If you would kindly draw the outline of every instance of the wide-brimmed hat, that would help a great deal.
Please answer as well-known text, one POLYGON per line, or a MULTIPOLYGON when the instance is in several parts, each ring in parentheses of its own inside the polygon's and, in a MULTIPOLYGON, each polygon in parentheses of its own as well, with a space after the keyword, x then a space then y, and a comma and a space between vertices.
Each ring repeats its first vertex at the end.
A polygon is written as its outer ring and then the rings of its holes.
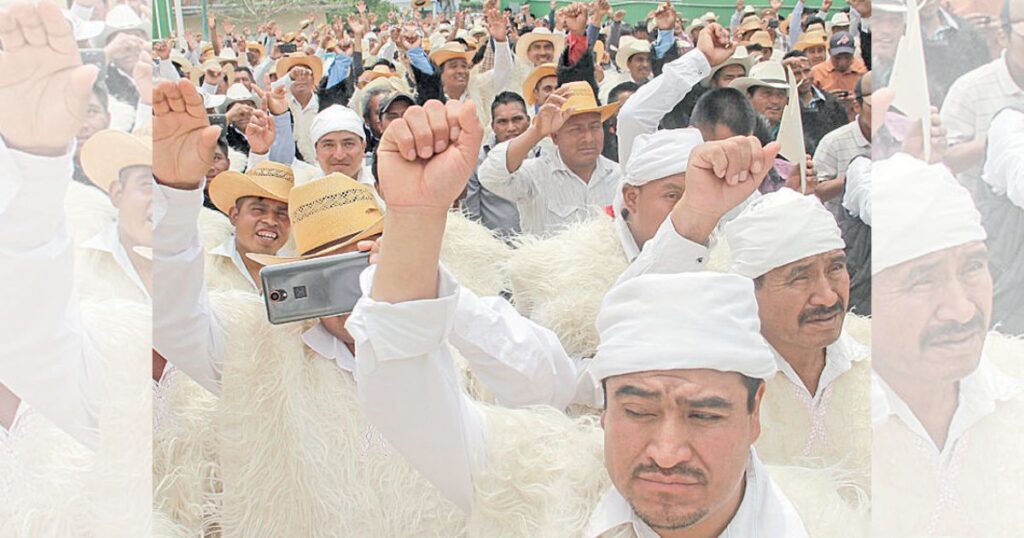
POLYGON ((740 25, 737 32, 739 36, 751 31, 755 31, 764 30, 762 22, 759 18, 755 17, 749 17, 740 25))
POLYGON ((225 113, 233 104, 240 102, 250 102, 257 109, 260 105, 260 101, 259 97, 251 92, 242 83, 233 83, 228 89, 225 96, 226 98, 222 108, 225 113))
POLYGON ((558 58, 561 53, 564 46, 564 37, 559 34, 555 34, 546 28, 538 27, 520 37, 516 44, 515 50, 516 56, 524 59, 528 59, 527 52, 532 44, 539 41, 550 41, 554 47, 554 58, 558 58))
POLYGON ((637 39, 631 36, 623 36, 620 40, 617 54, 615 60, 617 66, 624 72, 628 72, 628 61, 634 55, 640 53, 650 53, 652 49, 651 43, 649 41, 637 39))
POLYGON ((335 253, 345 247, 383 232, 383 216, 372 188, 340 173, 333 173, 327 176, 293 187, 288 195, 289 213, 292 232, 299 255, 288 257, 248 253, 249 258, 263 265, 271 265, 312 258, 335 253))
POLYGON ((227 82, 230 87, 234 82, 234 66, 230 64, 221 64, 215 57, 207 60, 198 67, 193 69, 190 76, 191 81, 197 86, 201 86, 200 81, 200 77, 204 75, 209 70, 220 70, 225 73, 227 82))
POLYGON ((323 75, 323 65, 322 61, 319 57, 307 55, 303 53, 296 53, 278 60, 276 66, 276 73, 279 78, 285 76, 292 67, 299 65, 307 67, 313 72, 313 85, 318 84, 323 75))
POLYGON ((450 41, 431 51, 429 55, 429 60, 439 67, 450 60, 461 58, 471 63, 473 56, 472 51, 469 51, 465 45, 456 41, 450 41))
POLYGON ((568 88, 572 91, 567 97, 565 102, 560 109, 564 111, 568 109, 573 108, 572 116, 588 113, 596 112, 600 114, 602 123, 617 112, 623 101, 603 105, 599 105, 592 88, 589 83, 582 81, 576 81, 564 84, 558 89, 568 88))
POLYGON ((745 46, 758 45, 764 48, 774 48, 774 42, 769 33, 765 30, 758 30, 753 33, 748 40, 741 43, 745 46))
POLYGON ((289 166, 271 161, 263 161, 245 173, 233 171, 225 171, 214 177, 210 183, 208 190, 211 201, 221 211, 226 214, 236 205, 238 199, 245 197, 258 197, 270 199, 285 203, 289 203, 289 195, 295 183, 293 170, 289 166))
POLYGON ((115 6, 108 11, 104 20, 105 26, 104 30, 96 39, 101 46, 107 44, 117 33, 127 31, 139 31, 148 36, 151 34, 152 27, 137 15, 134 10, 127 4, 120 4, 115 6))
POLYGON ((729 86, 744 92, 750 88, 758 86, 762 86, 780 89, 789 89, 785 68, 780 62, 772 61, 766 61, 754 65, 750 70, 748 76, 735 79, 729 86))
POLYGON ((724 62, 712 68, 710 74, 700 82, 702 86, 709 87, 714 75, 722 69, 731 65, 740 65, 744 67, 744 74, 749 73, 752 67, 758 62, 759 58, 757 55, 751 55, 744 46, 741 45, 736 47, 732 56, 724 62))
POLYGON ((177 49, 171 50, 169 59, 173 64, 177 64, 185 75, 189 77, 195 68, 191 61, 187 59, 181 51, 177 49))
POLYGON ((810 48, 819 46, 827 48, 828 43, 828 39, 824 32, 816 30, 802 33, 794 47, 795 50, 804 51, 810 48))
POLYGON ((595 61, 595 64, 599 64, 610 63, 610 56, 607 51, 604 41, 599 40, 594 43, 593 48, 593 53, 595 61))
POLYGON ((265 55, 265 47, 261 43, 257 42, 247 42, 245 46, 247 51, 252 50, 258 52, 261 58, 265 55))
POLYGON ((832 16, 829 26, 831 28, 844 28, 849 29, 851 22, 850 18, 848 14, 844 12, 839 12, 832 16))
POLYGON ((543 78, 551 76, 557 76, 557 63, 545 63, 535 68, 526 79, 523 85, 523 97, 530 106, 536 103, 533 91, 537 85, 543 78))
POLYGON ((237 54, 235 50, 229 47, 223 47, 219 56, 217 56, 217 60, 223 65, 224 64, 232 63, 237 66, 239 59, 237 54))
POLYGON ((85 142, 81 150, 80 161, 85 174, 93 184, 108 193, 112 184, 119 179, 121 170, 134 166, 152 166, 152 133, 150 128, 142 128, 130 134, 120 130, 108 129, 97 132, 85 142))
POLYGON ((378 65, 366 72, 366 81, 371 82, 379 78, 398 78, 402 77, 398 73, 392 72, 387 65, 378 65))
POLYGON ((67 21, 72 25, 72 32, 76 41, 86 41, 91 40, 103 34, 104 30, 106 26, 104 21, 84 21, 76 16, 69 10, 62 10, 62 13, 67 21))

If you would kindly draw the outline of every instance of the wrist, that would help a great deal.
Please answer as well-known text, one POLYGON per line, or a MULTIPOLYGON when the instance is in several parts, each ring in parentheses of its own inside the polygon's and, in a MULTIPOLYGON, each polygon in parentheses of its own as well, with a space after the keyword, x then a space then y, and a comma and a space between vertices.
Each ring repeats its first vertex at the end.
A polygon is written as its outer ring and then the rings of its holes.
POLYGON ((671 214, 672 224, 677 233, 684 238, 698 244, 706 245, 712 233, 723 215, 686 204, 681 200, 671 214))

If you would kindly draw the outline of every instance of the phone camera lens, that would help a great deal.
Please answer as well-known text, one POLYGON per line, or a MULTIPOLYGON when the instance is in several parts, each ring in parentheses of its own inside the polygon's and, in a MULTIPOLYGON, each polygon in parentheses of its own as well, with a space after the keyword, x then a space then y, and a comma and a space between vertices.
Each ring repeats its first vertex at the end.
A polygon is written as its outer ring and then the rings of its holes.
POLYGON ((274 290, 270 292, 269 297, 271 301, 278 302, 285 300, 287 297, 287 293, 283 290, 274 290))

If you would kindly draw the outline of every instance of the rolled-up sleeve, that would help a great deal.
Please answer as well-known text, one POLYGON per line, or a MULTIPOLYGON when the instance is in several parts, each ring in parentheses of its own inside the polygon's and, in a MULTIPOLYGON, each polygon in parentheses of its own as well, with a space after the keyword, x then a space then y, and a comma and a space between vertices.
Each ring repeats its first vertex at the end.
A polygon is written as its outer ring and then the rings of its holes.
POLYGON ((538 194, 533 176, 537 158, 528 158, 524 160, 519 169, 514 172, 509 172, 507 165, 507 155, 509 142, 503 142, 492 149, 478 169, 478 178, 482 186, 492 192, 506 199, 517 202, 532 199, 538 194))

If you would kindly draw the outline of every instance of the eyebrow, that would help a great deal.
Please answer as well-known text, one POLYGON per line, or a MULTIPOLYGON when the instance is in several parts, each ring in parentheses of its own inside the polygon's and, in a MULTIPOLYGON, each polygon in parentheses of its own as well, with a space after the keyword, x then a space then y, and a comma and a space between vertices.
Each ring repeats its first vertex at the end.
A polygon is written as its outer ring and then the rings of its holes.
POLYGON ((805 273, 811 268, 811 264, 810 263, 806 264, 802 264, 794 267, 788 272, 787 277, 791 278, 800 274, 805 273))
POLYGON ((625 385, 616 390, 615 395, 616 397, 625 396, 633 396, 648 399, 660 399, 659 393, 642 389, 638 387, 630 385, 625 385))
POLYGON ((694 400, 681 399, 677 401, 680 403, 684 403, 692 408, 726 409, 731 409, 734 407, 732 402, 717 396, 708 397, 694 400))

